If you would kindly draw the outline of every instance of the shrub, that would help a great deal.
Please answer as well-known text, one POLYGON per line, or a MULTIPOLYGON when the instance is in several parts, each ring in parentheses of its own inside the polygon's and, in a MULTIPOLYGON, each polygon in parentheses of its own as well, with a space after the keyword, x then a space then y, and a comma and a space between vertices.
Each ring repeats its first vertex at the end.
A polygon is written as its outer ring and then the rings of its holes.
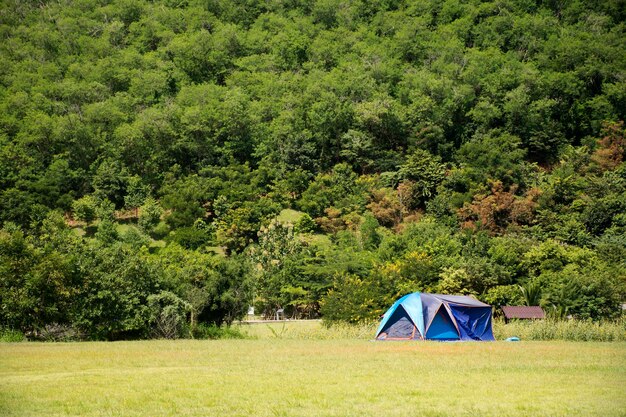
POLYGON ((96 217, 96 212, 98 204, 97 199, 91 195, 87 195, 75 201, 72 204, 72 210, 76 219, 88 223, 92 222, 96 217))
POLYGON ((106 245, 110 245, 114 243, 119 237, 119 235, 115 223, 109 220, 102 220, 98 225, 97 231, 94 236, 101 242, 106 245))
POLYGON ((151 233, 151 236, 156 239, 163 239, 169 235, 170 231, 170 227, 163 221, 161 221, 154 227, 151 233))
POLYGON ((519 305, 522 301, 521 293, 518 285, 507 285, 505 286, 497 286, 489 289, 486 294, 480 297, 482 301, 495 307, 506 305, 519 305))
POLYGON ((173 293, 166 291, 162 291, 161 293, 148 296, 147 301, 150 312, 150 321, 152 328, 152 335, 157 338, 176 339, 187 334, 186 329, 186 313, 190 310, 190 306, 173 293))
POLYGON ((134 248, 138 249, 144 246, 150 246, 150 238, 137 228, 130 226, 126 232, 121 235, 121 240, 126 243, 130 245, 134 248))
POLYGON ((193 330, 193 337, 199 339, 244 339, 248 337, 241 329, 237 327, 227 326, 219 326, 212 324, 201 323, 193 330))
POLYGON ((21 342, 25 341, 25 337, 23 333, 17 330, 10 329, 6 328, 0 328, 0 342, 6 343, 10 343, 21 342))
POLYGON ((371 191, 371 202, 366 206, 382 226, 389 227, 397 226, 403 220, 404 210, 396 191, 390 188, 383 188, 371 191))
POLYGON ((387 276, 383 270, 382 273, 377 272, 366 278, 350 273, 337 273, 333 280, 333 287, 320 302, 321 312, 325 320, 329 322, 344 322, 354 324, 377 320, 398 297, 407 293, 407 288, 414 286, 404 277, 395 275, 393 280, 387 280, 387 276))
POLYGON ((499 265, 493 263, 486 258, 465 256, 451 259, 447 262, 450 266, 443 268, 440 274, 441 279, 438 285, 437 291, 450 294, 472 294, 477 295, 486 293, 490 288, 509 282, 509 277, 506 270, 499 265))
POLYGON ((138 222, 139 225, 144 231, 149 232, 153 230, 159 223, 163 211, 158 202, 149 196, 141 207, 138 222))
POLYGON ((316 229, 316 224, 313 220, 308 214, 304 213, 300 218, 294 225, 294 231, 298 233, 311 233, 316 229))
POLYGON ((623 278, 624 274, 623 270, 610 268, 599 262, 583 268, 570 264, 561 271, 544 274, 538 278, 542 280, 548 285, 548 301, 559 309, 566 310, 576 318, 598 320, 604 318, 616 318, 621 312, 620 307, 624 292, 623 278))
POLYGON ((96 245, 87 247, 79 255, 77 267, 80 272, 81 285, 78 293, 72 300, 70 315, 71 323, 82 330, 91 339, 100 339, 115 340, 133 338, 140 338, 148 336, 149 311, 147 307, 147 296, 158 293, 160 273, 145 257, 128 246, 119 243, 109 246, 96 245))
POLYGON ((42 328, 35 331, 29 332, 26 336, 31 340, 51 342, 66 342, 83 340, 85 336, 80 330, 70 325, 64 324, 52 323, 46 325, 42 328))
POLYGON ((524 304, 527 306, 538 306, 540 303, 542 295, 542 288, 538 282, 531 281, 527 283, 523 287, 521 284, 519 287, 523 300, 524 304))
POLYGON ((381 241, 381 237, 377 230, 380 226, 376 218, 370 213, 366 212, 361 223, 360 228, 360 232, 362 244, 364 249, 370 250, 374 250, 379 246, 381 241))
POLYGON ((209 237, 205 230, 194 227, 185 227, 177 229, 172 233, 168 236, 168 240, 178 243, 181 246, 187 249, 195 250, 204 245, 209 241, 209 237))

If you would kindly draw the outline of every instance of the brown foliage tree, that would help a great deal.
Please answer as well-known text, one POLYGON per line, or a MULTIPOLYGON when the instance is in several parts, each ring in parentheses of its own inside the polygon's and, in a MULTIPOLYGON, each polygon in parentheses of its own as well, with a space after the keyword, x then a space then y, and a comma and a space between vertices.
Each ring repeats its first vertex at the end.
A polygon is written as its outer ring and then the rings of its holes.
POLYGON ((402 204, 397 194, 391 188, 383 188, 381 189, 372 190, 371 195, 371 201, 367 206, 379 223, 386 227, 394 227, 401 223, 405 212, 402 204))
POLYGON ((326 216, 316 218, 315 221, 323 232, 327 233, 335 233, 346 228, 346 223, 341 216, 341 210, 337 209, 333 207, 329 207, 324 210, 326 216))
POLYGON ((458 215, 461 219, 463 228, 474 229, 481 229, 486 230, 493 234, 499 234, 503 232, 510 226, 517 226, 531 223, 534 216, 534 210, 536 206, 536 200, 540 193, 539 189, 532 189, 527 192, 524 197, 518 197, 514 195, 517 190, 517 185, 512 186, 508 191, 505 191, 501 181, 495 181, 491 183, 491 189, 489 194, 477 194, 471 204, 466 203, 462 208, 458 210, 458 215))
POLYGON ((618 122, 604 122, 602 133, 603 137, 598 142, 598 147, 591 157, 593 161, 601 171, 605 171, 614 169, 624 160, 624 156, 626 152, 626 131, 623 120, 618 122))

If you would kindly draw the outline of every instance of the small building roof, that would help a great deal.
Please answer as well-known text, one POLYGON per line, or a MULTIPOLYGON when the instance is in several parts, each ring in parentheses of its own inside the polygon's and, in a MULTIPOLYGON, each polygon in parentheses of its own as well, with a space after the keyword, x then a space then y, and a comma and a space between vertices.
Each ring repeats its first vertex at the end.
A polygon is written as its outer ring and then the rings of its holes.
POLYGON ((514 318, 523 319, 542 319, 546 318, 544 310, 539 306, 501 306, 502 310, 505 316, 505 318, 510 319, 514 318))

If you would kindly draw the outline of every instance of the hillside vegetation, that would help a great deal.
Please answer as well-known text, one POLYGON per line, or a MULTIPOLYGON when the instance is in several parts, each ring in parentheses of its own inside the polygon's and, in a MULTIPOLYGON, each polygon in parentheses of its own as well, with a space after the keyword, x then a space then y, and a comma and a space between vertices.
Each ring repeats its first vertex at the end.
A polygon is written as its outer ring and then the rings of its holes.
POLYGON ((359 322, 377 318, 397 296, 414 291, 470 294, 490 304, 541 304, 554 316, 596 320, 617 317, 626 294, 626 30, 624 1, 456 0, 221 0, 84 0, 34 1, 0 0, 0 327, 19 330, 35 337, 106 339, 185 336, 198 333, 198 325, 232 323, 254 305, 258 313, 269 315, 283 307, 288 316, 359 322))

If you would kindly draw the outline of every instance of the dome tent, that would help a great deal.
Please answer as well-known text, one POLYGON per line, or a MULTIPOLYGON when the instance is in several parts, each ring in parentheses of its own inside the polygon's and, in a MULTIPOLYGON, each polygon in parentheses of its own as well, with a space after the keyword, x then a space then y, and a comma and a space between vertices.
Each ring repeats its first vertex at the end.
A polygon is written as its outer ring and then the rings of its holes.
POLYGON ((431 294, 415 292, 404 296, 397 300, 387 311, 384 315, 376 333, 376 340, 467 340, 490 341, 494 340, 491 317, 492 309, 489 305, 467 296, 462 296, 431 294))

